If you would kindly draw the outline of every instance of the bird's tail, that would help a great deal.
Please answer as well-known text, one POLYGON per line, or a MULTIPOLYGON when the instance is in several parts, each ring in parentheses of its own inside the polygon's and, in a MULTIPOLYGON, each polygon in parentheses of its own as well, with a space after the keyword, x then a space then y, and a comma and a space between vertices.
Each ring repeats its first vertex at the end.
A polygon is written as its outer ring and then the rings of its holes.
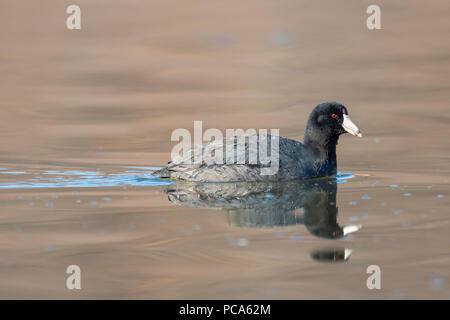
POLYGON ((152 174, 152 175, 161 177, 162 178, 170 178, 170 173, 167 167, 164 168, 159 170, 154 171, 152 174))

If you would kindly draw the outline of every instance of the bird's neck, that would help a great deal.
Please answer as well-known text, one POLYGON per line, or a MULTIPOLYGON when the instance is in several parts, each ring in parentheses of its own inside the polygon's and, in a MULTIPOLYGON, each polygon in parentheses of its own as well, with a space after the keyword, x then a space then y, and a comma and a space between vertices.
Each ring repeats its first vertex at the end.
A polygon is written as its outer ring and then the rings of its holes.
POLYGON ((307 130, 304 137, 304 146, 313 154, 317 164, 324 170, 328 172, 335 171, 336 169, 336 146, 338 142, 338 135, 331 135, 326 132, 315 130, 317 131, 307 130))

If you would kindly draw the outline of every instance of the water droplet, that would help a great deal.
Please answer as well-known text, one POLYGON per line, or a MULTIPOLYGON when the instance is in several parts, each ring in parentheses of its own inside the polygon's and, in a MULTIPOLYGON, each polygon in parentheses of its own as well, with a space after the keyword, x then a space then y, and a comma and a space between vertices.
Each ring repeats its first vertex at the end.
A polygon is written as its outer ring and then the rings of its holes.
POLYGON ((98 203, 95 201, 91 201, 90 203, 91 205, 95 205, 98 203))
POLYGON ((354 206, 355 205, 358 203, 355 201, 350 201, 349 204, 350 205, 354 206))
POLYGON ((399 186, 395 184, 393 184, 389 185, 393 188, 397 188, 399 186))
POLYGON ((58 197, 58 195, 52 195, 53 200, 54 199, 57 199, 58 197))
POLYGON ((248 239, 244 238, 239 238, 241 239, 238 239, 236 243, 237 245, 242 247, 247 246, 248 246, 249 242, 248 239))
POLYGON ((437 198, 443 198, 446 196, 443 194, 439 194, 438 193, 437 198))
POLYGON ((444 285, 445 281, 445 279, 442 275, 436 274, 432 276, 430 280, 430 288, 434 291, 438 291, 442 289, 444 285))
POLYGON ((110 201, 113 199, 109 197, 104 197, 103 200, 106 201, 110 201))
POLYGON ((395 290, 397 291, 394 291, 391 295, 391 299, 396 300, 403 300, 404 298, 404 296, 402 292, 395 290))
POLYGON ((410 193, 404 193, 403 195, 406 197, 410 197, 413 195, 410 193))
POLYGON ((290 34, 285 31, 277 31, 279 32, 274 33, 272 39, 273 43, 278 46, 281 47, 283 47, 289 45, 291 41, 290 34))
POLYGON ((301 240, 302 238, 302 236, 300 235, 295 234, 291 236, 291 240, 295 242, 297 242, 301 240))
POLYGON ((46 202, 45 206, 46 204, 46 207, 52 207, 55 205, 51 202, 46 202))
POLYGON ((372 198, 368 195, 364 195, 363 197, 362 195, 362 199, 365 200, 369 200, 372 198))

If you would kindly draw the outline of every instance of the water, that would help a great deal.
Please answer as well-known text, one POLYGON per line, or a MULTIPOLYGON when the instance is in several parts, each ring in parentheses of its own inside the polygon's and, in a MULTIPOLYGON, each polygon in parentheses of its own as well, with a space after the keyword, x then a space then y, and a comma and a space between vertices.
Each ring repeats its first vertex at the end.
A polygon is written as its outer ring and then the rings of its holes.
MULTIPOLYGON (((193 184, 161 179, 150 175, 158 167, 128 166, 101 170, 71 170, 4 169, 10 172, 28 172, 24 174, 0 175, 0 200, 6 213, 2 216, 1 237, 16 248, 1 253, 2 272, 10 277, 28 274, 28 263, 38 264, 40 268, 29 275, 30 290, 51 289, 48 296, 61 292, 55 285, 58 278, 46 270, 63 272, 64 265, 76 264, 93 273, 86 289, 94 295, 111 297, 118 292, 128 297, 155 296, 182 297, 186 291, 180 286, 188 285, 198 298, 210 291, 210 282, 223 279, 231 272, 234 276, 221 286, 224 297, 234 292, 243 280, 253 282, 251 293, 263 297, 271 296, 257 280, 268 276, 270 286, 294 294, 303 281, 294 280, 301 274, 309 282, 337 271, 346 281, 328 290, 330 297, 335 294, 354 297, 358 294, 368 297, 379 297, 365 288, 365 268, 370 264, 378 264, 387 274, 382 280, 387 292, 399 291, 409 297, 410 286, 425 294, 447 297, 446 281, 448 274, 439 243, 447 239, 446 225, 450 222, 443 198, 437 196, 450 192, 448 184, 436 184, 431 190, 426 186, 409 186, 412 196, 404 197, 404 187, 392 188, 392 179, 340 172, 335 178, 279 183, 219 183, 193 184), (415 278, 408 285, 401 271, 408 267, 410 258, 423 263, 410 272, 415 278), (113 281, 124 270, 134 273, 133 280, 125 279, 113 281), (188 270, 195 281, 185 280, 188 270), (403 250, 412 246, 416 248, 413 252, 403 250), (240 275, 242 271, 250 272, 247 276, 240 275), (390 199, 382 205, 379 201, 390 199)), ((16 283, 3 280, 10 289, 15 289, 16 283)), ((334 277, 332 283, 342 280, 334 277)))
POLYGON ((382 3, 382 30, 366 30, 365 7, 360 1, 229 1, 220 3, 188 1, 133 1, 82 3, 82 30, 68 32, 64 23, 67 4, 55 1, 29 2, 4 0, 8 10, 0 10, 0 29, 2 33, 0 105, 0 298, 49 298, 268 299, 335 298, 384 299, 450 298, 450 215, 450 130, 448 117, 450 49, 448 38, 449 1, 382 3), (337 152, 339 171, 350 173, 328 183, 324 180, 293 184, 206 186, 192 188, 151 176, 150 170, 166 165, 175 142, 170 141, 173 129, 186 128, 192 132, 194 120, 203 120, 203 128, 256 128, 279 129, 282 136, 302 141, 308 114, 316 104, 330 99, 344 103, 365 137, 360 139, 345 135, 339 141, 337 152), (67 267, 76 264, 82 269, 82 291, 66 290, 67 267), (368 266, 377 264, 381 270, 381 290, 369 290, 366 285, 368 266))
POLYGON ((25 172, 11 171, 5 168, 4 171, 0 171, 0 175, 5 174, 16 176, 17 181, 13 181, 0 183, 0 189, 33 188, 83 188, 106 187, 123 186, 121 187, 134 186, 159 186, 171 184, 171 182, 151 175, 151 172, 158 169, 157 167, 124 167, 116 172, 78 171, 34 170, 29 170, 29 172, 25 172), (26 175, 24 180, 19 179, 26 175))

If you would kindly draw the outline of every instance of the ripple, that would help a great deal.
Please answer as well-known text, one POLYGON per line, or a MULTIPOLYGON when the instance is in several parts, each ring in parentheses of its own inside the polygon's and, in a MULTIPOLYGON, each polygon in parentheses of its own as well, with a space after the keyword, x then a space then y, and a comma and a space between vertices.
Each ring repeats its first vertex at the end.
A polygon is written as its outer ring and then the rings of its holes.
MULTIPOLYGON (((12 181, 0 183, 0 189, 37 188, 81 188, 126 186, 158 186, 171 185, 173 181, 150 175, 153 171, 161 169, 160 167, 138 166, 125 166, 121 169, 134 169, 132 170, 125 170, 109 173, 99 171, 61 170, 51 170, 31 172, 30 177, 25 180, 12 181)), ((355 177, 352 173, 347 173, 337 172, 335 179, 337 184, 346 182, 355 177)), ((25 174, 29 172, 21 171, 0 171, 0 174, 25 174)), ((8 170, 5 168, 0 168, 0 170, 8 170)), ((268 199, 273 195, 268 194, 268 199)), ((79 193, 74 190, 74 194, 79 193)))
MULTIPOLYGON (((28 179, 2 183, 0 183, 0 188, 5 189, 28 188, 81 188, 104 187, 127 186, 157 186, 170 185, 172 181, 153 176, 149 170, 155 170, 160 168, 152 167, 122 167, 126 169, 133 168, 133 171, 128 170, 109 173, 94 171, 58 171, 54 170, 48 171, 31 173, 31 175, 28 179)), ((13 174, 21 174, 26 172, 10 171, 0 171, 0 173, 13 174)))
POLYGON ((26 172, 20 171, 1 171, 0 174, 9 174, 13 175, 26 174, 26 172))
POLYGON ((335 177, 337 181, 335 182, 338 183, 343 183, 347 182, 348 179, 352 179, 356 176, 351 173, 347 173, 337 172, 336 176, 335 177))

